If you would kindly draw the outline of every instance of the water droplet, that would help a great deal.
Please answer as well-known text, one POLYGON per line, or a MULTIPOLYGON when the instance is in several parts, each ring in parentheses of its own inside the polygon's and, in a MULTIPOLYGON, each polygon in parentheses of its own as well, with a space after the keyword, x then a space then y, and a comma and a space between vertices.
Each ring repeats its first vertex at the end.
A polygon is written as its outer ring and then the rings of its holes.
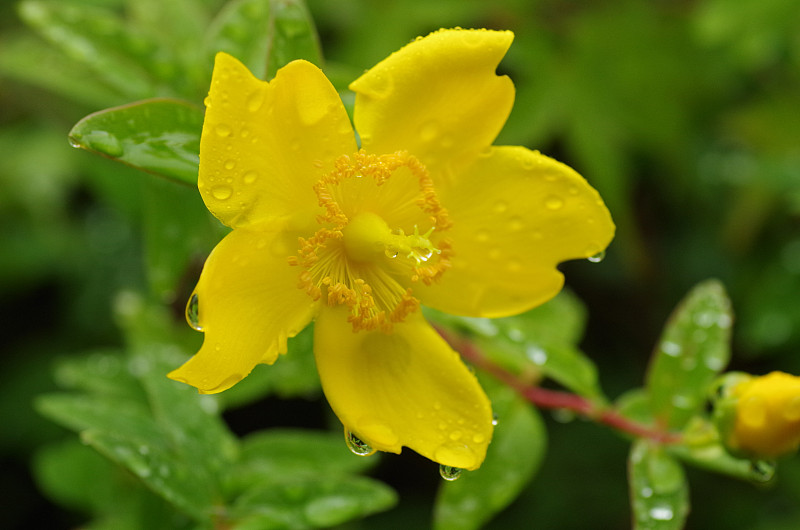
POLYGON ((681 346, 677 343, 670 341, 664 341, 661 345, 661 350, 666 354, 673 357, 676 357, 680 355, 682 350, 681 346))
POLYGON ((199 311, 199 299, 197 293, 193 293, 188 301, 185 312, 185 316, 187 321, 191 327, 198 331, 203 331, 203 327, 200 322, 199 311))
POLYGON ((493 211, 497 214, 501 214, 505 212, 508 208, 508 204, 504 201, 498 201, 494 206, 493 211))
POLYGON ((368 456, 373 454, 377 451, 370 446, 370 445, 359 438, 349 430, 345 429, 345 438, 347 446, 351 452, 359 456, 368 456))
POLYGON ((653 491, 652 489, 648 487, 643 487, 640 493, 642 497, 647 498, 651 497, 653 495, 653 491))
POLYGON ((463 470, 457 467, 442 465, 439 466, 439 471, 442 478, 448 481, 453 481, 457 479, 461 476, 463 470))
POLYGON ((497 414, 495 413, 493 413, 492 421, 492 425, 495 426, 497 426, 499 421, 499 418, 497 414))
POLYGON ((101 131, 93 131, 84 138, 84 144, 88 146, 91 149, 112 157, 120 157, 123 153, 123 148, 118 138, 106 131, 101 131))
POLYGON ((453 441, 457 441, 461 439, 463 435, 462 431, 457 430, 450 432, 449 438, 453 441))
POLYGON ((232 196, 233 192, 232 188, 229 186, 221 185, 215 187, 211 189, 211 193, 215 199, 222 201, 229 199, 232 196))
MULTIPOLYGON (((483 443, 486 439, 484 435, 480 434, 475 434, 472 439, 474 443, 479 444, 483 443)), ((496 424, 496 420, 493 419, 493 425, 496 424)))
POLYGON ((606 255, 606 251, 605 250, 601 250, 601 251, 594 254, 588 258, 587 258, 589 262, 596 263, 602 262, 606 255))
POLYGON ((660 506, 655 506, 649 510, 649 515, 652 519, 660 521, 667 521, 673 519, 673 511, 671 507, 662 505, 660 506))
POLYGON ((508 225, 508 230, 512 232, 517 232, 523 229, 524 225, 523 220, 519 217, 515 216, 510 219, 508 225))
POLYGON ((555 195, 551 195, 545 199, 545 207, 551 210, 557 210, 561 209, 564 205, 564 200, 560 197, 555 195))
POLYGON ((232 170, 235 166, 236 165, 236 161, 232 159, 228 159, 224 164, 225 169, 228 170, 232 170))
POLYGON ((242 178, 245 184, 250 184, 254 183, 257 179, 258 178, 258 174, 256 171, 252 170, 244 173, 242 178))
POLYGON ((220 124, 215 127, 215 131, 218 136, 224 138, 230 136, 232 132, 232 129, 228 126, 224 124, 220 124))
POLYGON ((392 258, 392 259, 397 257, 399 253, 396 249, 386 248, 384 252, 387 257, 392 258))
POLYGON ((247 107, 250 112, 254 112, 258 111, 261 107, 263 103, 265 94, 260 90, 252 94, 251 94, 247 101, 247 107))
POLYGON ((526 349, 526 356, 535 364, 540 366, 546 364, 548 357, 545 351, 538 346, 534 345, 529 345, 526 349))

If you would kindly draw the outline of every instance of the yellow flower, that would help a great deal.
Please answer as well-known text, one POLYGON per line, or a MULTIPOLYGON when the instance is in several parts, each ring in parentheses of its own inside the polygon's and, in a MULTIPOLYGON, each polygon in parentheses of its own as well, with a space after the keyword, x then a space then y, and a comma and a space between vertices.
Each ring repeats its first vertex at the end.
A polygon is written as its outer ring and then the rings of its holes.
POLYGON ((773 458, 796 450, 800 442, 800 377, 780 372, 773 372, 765 376, 750 378, 735 386, 731 391, 731 395, 735 400, 735 416, 728 440, 728 444, 731 449, 758 457, 773 458))
POLYGON ((565 259, 590 257, 606 248, 615 228, 599 195, 579 175, 565 165, 522 147, 491 146, 513 106, 513 82, 494 71, 514 37, 509 31, 442 30, 412 42, 361 76, 350 87, 356 94, 354 120, 361 148, 338 94, 320 70, 306 61, 295 61, 282 68, 270 83, 257 80, 239 61, 224 53, 217 54, 201 141, 199 190, 210 212, 234 230, 221 241, 208 258, 194 294, 199 308, 196 325, 206 333, 202 349, 169 377, 195 386, 203 393, 218 393, 237 383, 259 363, 272 364, 286 349, 286 341, 315 319, 314 350, 322 387, 332 408, 347 430, 376 450, 399 453, 403 445, 443 465, 475 470, 482 462, 493 432, 491 406, 473 374, 420 314, 420 304, 456 314, 480 317, 501 317, 526 311, 556 295, 564 281, 555 266, 565 259))

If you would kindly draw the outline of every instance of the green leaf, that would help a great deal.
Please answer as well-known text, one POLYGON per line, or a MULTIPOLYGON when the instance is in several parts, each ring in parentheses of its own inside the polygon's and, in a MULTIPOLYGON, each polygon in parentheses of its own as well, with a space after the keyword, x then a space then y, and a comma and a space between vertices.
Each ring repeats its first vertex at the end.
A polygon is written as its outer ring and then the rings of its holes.
POLYGON ((5 76, 50 90, 63 96, 95 108, 122 104, 126 98, 100 79, 89 82, 95 75, 93 71, 84 65, 64 60, 63 53, 40 39, 28 35, 6 36, 0 42, 0 72, 5 76))
POLYGON ((585 324, 586 312, 580 301, 568 291, 563 291, 554 299, 535 309, 518 316, 496 319, 459 317, 442 313, 426 308, 426 315, 436 323, 462 333, 466 332, 479 350, 493 361, 509 370, 535 380, 537 375, 551 378, 570 390, 597 401, 604 400, 599 384, 596 366, 575 345, 580 341, 585 324))
POLYGON ((267 60, 267 79, 273 78, 278 69, 295 59, 304 59, 322 67, 322 55, 316 31, 310 14, 302 0, 270 0, 273 17, 273 29, 269 46, 267 60))
POLYGON ((236 467, 231 473, 231 479, 236 488, 245 489, 250 485, 274 479, 271 477, 288 477, 300 473, 339 474, 360 472, 376 464, 380 458, 359 457, 350 452, 346 445, 342 434, 298 429, 272 429, 248 435, 243 441, 240 454, 236 467))
POLYGON ((228 4, 213 23, 208 35, 206 47, 212 54, 222 50, 241 60, 257 78, 268 80, 272 78, 279 68, 296 59, 305 59, 321 67, 322 56, 312 19, 302 0, 238 0, 228 4))
POLYGON ((228 231, 207 210, 197 189, 162 179, 147 179, 144 185, 145 197, 143 206, 147 272, 150 289, 157 299, 167 302, 174 302, 177 295, 189 292, 200 271, 200 266, 216 244, 228 231))
POLYGON ((727 366, 730 356, 730 331, 732 320, 730 302, 721 283, 714 279, 700 284, 691 291, 672 314, 664 330, 647 374, 647 386, 654 415, 670 428, 682 428, 690 418, 702 410, 709 386, 720 371, 727 366))
POLYGON ((634 528, 638 530, 682 530, 689 511, 689 498, 688 485, 683 469, 680 464, 661 447, 646 440, 638 440, 632 444, 629 460, 629 484, 634 520, 634 528))
POLYGON ((276 477, 262 488, 255 488, 237 499, 230 511, 230 518, 236 523, 231 527, 238 530, 258 530, 276 528, 288 528, 297 529, 330 527, 390 508, 397 500, 395 492, 383 483, 367 478, 331 474, 307 473, 290 476, 276 477))
POLYGON ((82 5, 74 5, 67 2, 50 2, 35 0, 25 0, 19 6, 20 16, 54 45, 62 50, 74 61, 91 69, 95 75, 128 99, 140 99, 156 95, 157 89, 150 72, 156 71, 151 63, 151 58, 164 53, 164 49, 156 52, 155 46, 145 35, 126 26, 113 11, 82 5))
POLYGON ((102 155, 148 172, 191 185, 196 185, 199 160, 199 145, 204 113, 200 108, 181 100, 163 99, 153 99, 105 110, 89 115, 77 123, 69 133, 70 140, 73 145, 102 155))
POLYGON ((437 498, 434 515, 434 528, 441 530, 461 530, 478 528, 515 499, 536 473, 544 457, 547 439, 544 423, 536 410, 505 386, 483 384, 490 396, 498 421, 492 442, 489 447, 486 459, 478 470, 463 473, 456 481, 442 484, 437 498))

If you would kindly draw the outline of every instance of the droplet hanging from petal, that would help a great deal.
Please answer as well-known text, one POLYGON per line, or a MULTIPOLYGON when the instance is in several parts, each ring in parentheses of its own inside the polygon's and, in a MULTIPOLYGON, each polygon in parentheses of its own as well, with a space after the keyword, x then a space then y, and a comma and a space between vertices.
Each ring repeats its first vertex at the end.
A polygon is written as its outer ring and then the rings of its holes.
POLYGON ((347 429, 345 429, 345 437, 346 443, 351 452, 359 456, 368 456, 373 454, 377 451, 367 443, 359 438, 353 433, 347 429))
POLYGON ((439 468, 439 471, 442 478, 448 481, 453 481, 457 479, 461 476, 463 470, 461 468, 450 466, 445 465, 441 464, 439 468))
POLYGON ((199 299, 197 293, 193 293, 188 301, 185 312, 185 316, 187 321, 192 328, 198 331, 203 331, 204 329, 200 322, 199 309, 199 299))

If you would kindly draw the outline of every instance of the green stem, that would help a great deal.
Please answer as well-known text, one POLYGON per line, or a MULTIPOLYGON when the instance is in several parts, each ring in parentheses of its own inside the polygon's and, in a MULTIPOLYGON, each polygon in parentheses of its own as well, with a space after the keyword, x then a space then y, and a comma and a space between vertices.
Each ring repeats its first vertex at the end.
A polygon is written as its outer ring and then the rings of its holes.
POLYGON ((581 396, 567 392, 545 389, 529 383, 490 360, 482 351, 471 342, 442 329, 436 328, 444 339, 460 352, 463 358, 477 368, 487 373, 516 391, 523 398, 540 408, 566 410, 574 412, 590 420, 638 437, 651 439, 660 443, 677 443, 682 439, 680 434, 657 429, 636 422, 624 416, 614 409, 599 405, 581 396))

